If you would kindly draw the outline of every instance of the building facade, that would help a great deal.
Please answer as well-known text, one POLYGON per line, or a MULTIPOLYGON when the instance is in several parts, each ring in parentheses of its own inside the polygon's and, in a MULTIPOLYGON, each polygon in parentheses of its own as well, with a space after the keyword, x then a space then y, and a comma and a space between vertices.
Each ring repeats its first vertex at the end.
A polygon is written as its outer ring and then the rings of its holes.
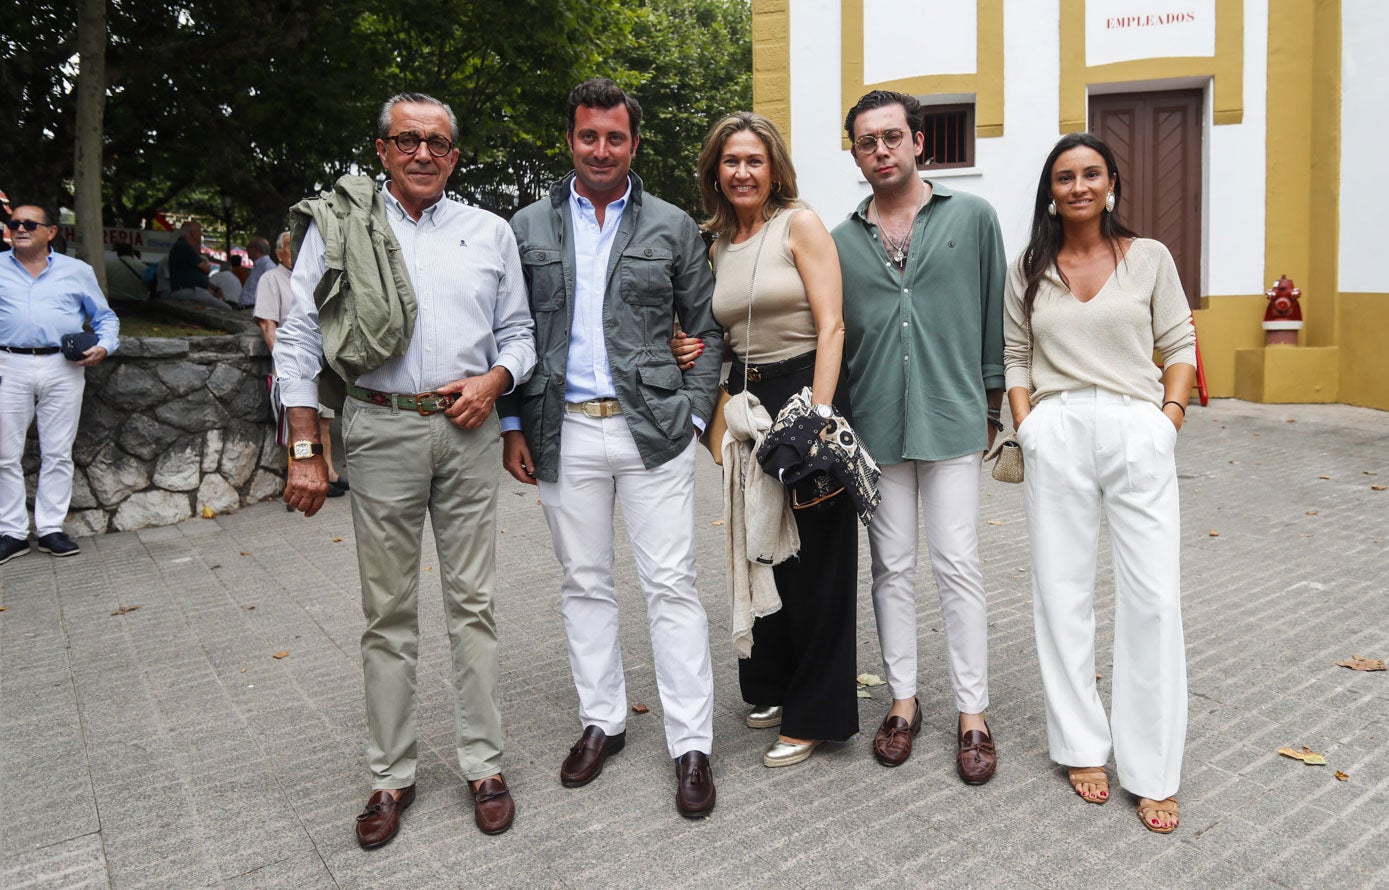
POLYGON ((1389 5, 1377 0, 753 0, 754 104, 788 136, 804 196, 832 226, 869 192, 849 153, 841 123, 849 106, 869 88, 895 89, 917 96, 928 106, 928 142, 921 175, 985 197, 998 209, 1010 257, 1024 247, 1042 162, 1059 135, 1085 129, 1104 137, 1118 152, 1127 222, 1142 234, 1161 239, 1172 249, 1193 307, 1209 393, 1267 402, 1339 402, 1389 409, 1389 269, 1378 254, 1389 248, 1389 176, 1380 164, 1389 136, 1389 5), (1305 323, 1296 346, 1264 346, 1265 291, 1283 274, 1298 284, 1305 323))

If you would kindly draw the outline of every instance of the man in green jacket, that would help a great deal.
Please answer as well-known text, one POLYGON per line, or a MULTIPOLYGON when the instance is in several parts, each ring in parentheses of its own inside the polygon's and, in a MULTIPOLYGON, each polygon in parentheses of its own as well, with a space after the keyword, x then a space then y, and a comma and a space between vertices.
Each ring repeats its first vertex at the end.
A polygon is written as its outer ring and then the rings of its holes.
POLYGON ((919 178, 916 164, 924 146, 919 102, 908 95, 878 90, 865 95, 848 113, 845 126, 856 162, 873 191, 833 233, 842 266, 847 359, 856 429, 881 468, 881 503, 868 530, 872 555, 872 593, 887 678, 894 701, 874 740, 874 756, 887 767, 906 762, 922 721, 916 694, 917 628, 914 589, 918 547, 918 500, 920 505, 943 611, 951 679, 959 713, 957 770, 965 783, 982 784, 993 776, 997 758, 983 714, 987 705, 987 614, 977 543, 981 454, 996 435, 1003 386, 1002 321, 1005 258, 996 214, 986 201, 919 178))
POLYGON ((645 192, 630 166, 638 145, 641 106, 609 79, 599 77, 576 86, 569 98, 568 140, 575 170, 553 186, 547 199, 529 205, 512 218, 537 331, 538 362, 534 376, 519 389, 520 400, 503 410, 504 466, 518 481, 537 485, 563 574, 561 600, 583 732, 560 768, 562 785, 579 788, 599 776, 606 758, 625 746, 626 700, 612 572, 614 499, 620 501, 645 595, 669 753, 676 761, 678 810, 687 817, 705 817, 715 805, 715 790, 708 760, 712 739, 712 680, 706 615, 695 590, 693 489, 696 434, 713 412, 723 341, 711 310, 713 280, 696 224, 681 210, 645 192), (706 344, 693 369, 682 375, 667 345, 675 321, 706 344))

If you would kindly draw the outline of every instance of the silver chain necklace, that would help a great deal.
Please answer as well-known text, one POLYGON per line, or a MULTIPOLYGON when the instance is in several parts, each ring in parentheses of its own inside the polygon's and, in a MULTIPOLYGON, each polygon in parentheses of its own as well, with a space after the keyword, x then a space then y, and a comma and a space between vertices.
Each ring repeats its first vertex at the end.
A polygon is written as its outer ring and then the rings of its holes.
POLYGON ((922 184, 919 202, 913 213, 904 235, 899 238, 894 237, 885 227, 876 198, 872 201, 872 208, 877 220, 876 224, 883 237, 886 252, 893 265, 900 271, 904 271, 913 231, 915 216, 925 204, 926 187, 922 184))

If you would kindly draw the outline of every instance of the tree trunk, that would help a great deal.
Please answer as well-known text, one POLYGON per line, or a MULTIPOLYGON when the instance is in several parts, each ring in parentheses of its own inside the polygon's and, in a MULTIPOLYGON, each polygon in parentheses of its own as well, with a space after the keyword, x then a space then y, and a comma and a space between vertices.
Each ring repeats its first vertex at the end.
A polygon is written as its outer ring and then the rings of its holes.
POLYGON ((76 84, 77 97, 74 172, 77 255, 91 265, 102 288, 106 291, 102 209, 103 129, 105 96, 106 0, 79 0, 78 40, 79 68, 76 84))

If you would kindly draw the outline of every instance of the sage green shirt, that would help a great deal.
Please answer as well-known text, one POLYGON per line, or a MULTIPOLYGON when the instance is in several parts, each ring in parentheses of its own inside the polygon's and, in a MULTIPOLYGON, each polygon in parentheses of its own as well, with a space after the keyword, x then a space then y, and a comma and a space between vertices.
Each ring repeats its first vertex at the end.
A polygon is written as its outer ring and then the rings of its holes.
POLYGON ((986 390, 1003 388, 1003 301, 1007 265, 995 210, 984 199, 932 183, 933 196, 915 217, 906 268, 901 274, 889 262, 877 229, 866 217, 869 198, 833 230, 842 272, 847 361, 855 429, 880 465, 913 460, 945 460, 987 448, 986 390))

